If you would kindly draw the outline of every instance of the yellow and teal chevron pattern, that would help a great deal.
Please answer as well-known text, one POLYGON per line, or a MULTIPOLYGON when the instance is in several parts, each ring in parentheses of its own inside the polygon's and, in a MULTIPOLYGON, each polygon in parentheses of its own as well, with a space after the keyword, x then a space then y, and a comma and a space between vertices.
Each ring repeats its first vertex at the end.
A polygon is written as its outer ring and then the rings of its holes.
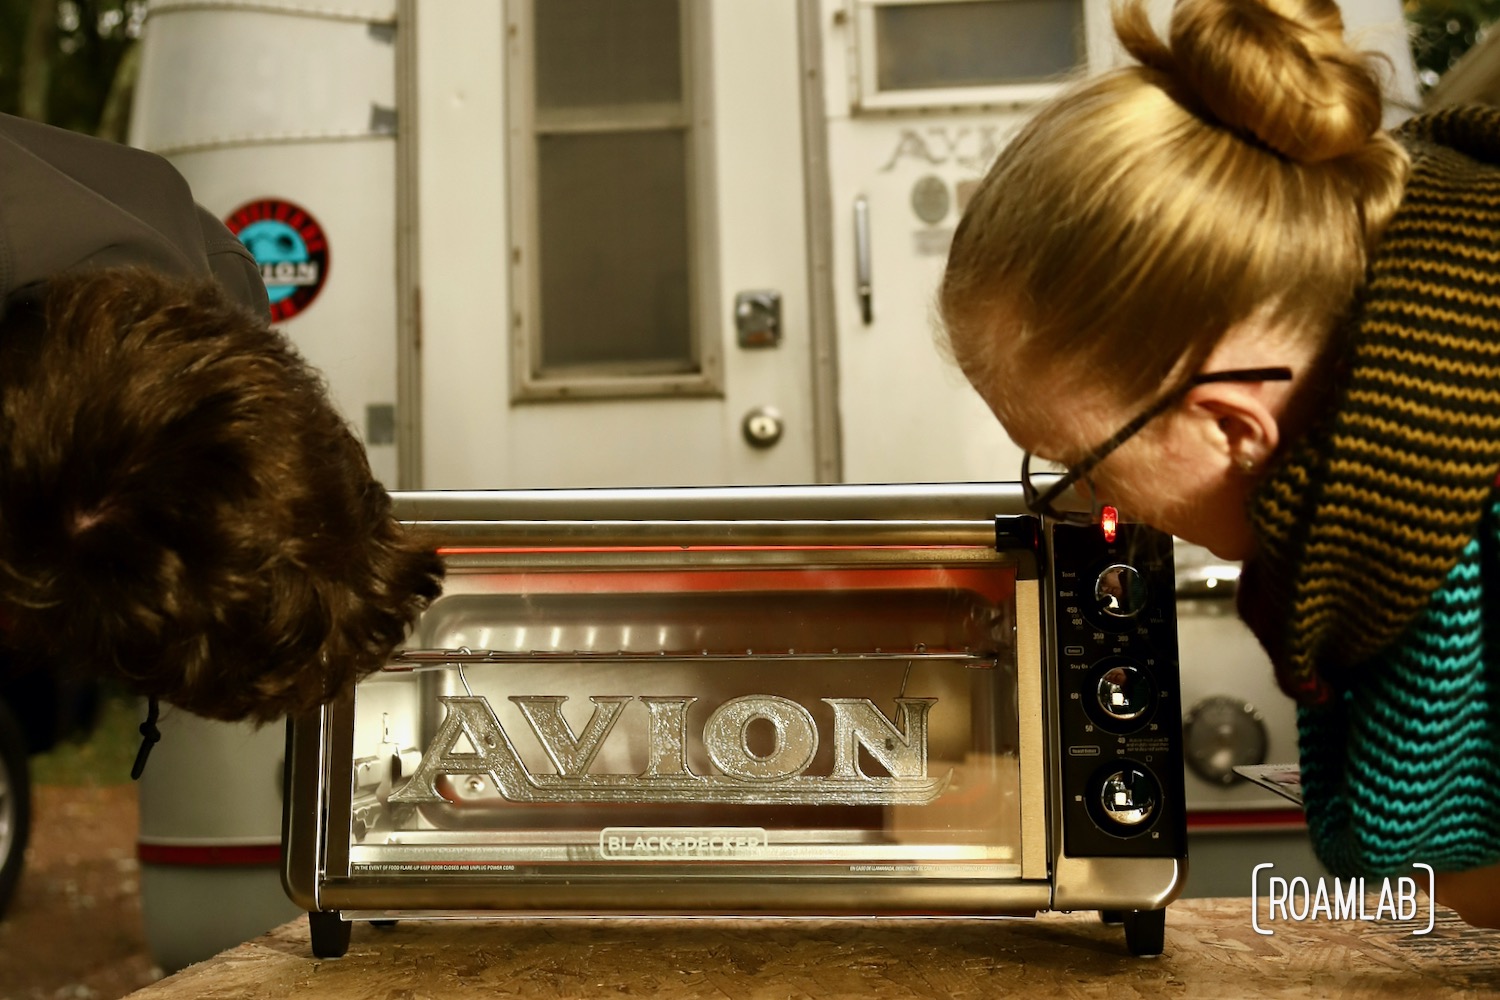
POLYGON ((1500 109, 1469 107, 1412 120, 1397 133, 1413 154, 1413 171, 1401 205, 1372 256, 1368 280, 1345 336, 1349 338, 1337 401, 1325 423, 1297 443, 1257 491, 1250 508, 1263 548, 1246 599, 1262 603, 1258 614, 1246 614, 1273 654, 1282 687, 1305 703, 1315 703, 1353 682, 1366 660, 1395 643, 1425 609, 1477 532, 1500 470, 1500 109), (1266 635, 1268 621, 1279 634, 1266 635))
POLYGON ((1500 769, 1500 737, 1496 716, 1497 678, 1489 667, 1497 639, 1490 631, 1499 624, 1494 590, 1500 508, 1490 512, 1483 539, 1472 539, 1414 626, 1387 652, 1361 665, 1360 680, 1325 705, 1299 708, 1299 740, 1308 827, 1321 861, 1337 876, 1410 874, 1413 862, 1428 863, 1438 870, 1459 870, 1500 862, 1500 797, 1494 793, 1500 769))

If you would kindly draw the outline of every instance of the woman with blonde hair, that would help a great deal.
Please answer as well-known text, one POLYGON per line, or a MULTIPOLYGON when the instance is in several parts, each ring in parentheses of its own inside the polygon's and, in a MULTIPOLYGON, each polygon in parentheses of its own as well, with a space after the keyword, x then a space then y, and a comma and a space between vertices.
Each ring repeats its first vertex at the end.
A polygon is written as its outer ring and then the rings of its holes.
POLYGON ((1488 633, 1500 611, 1500 109, 1461 108, 1414 119, 1392 134, 1381 127, 1381 60, 1347 44, 1339 11, 1330 0, 1179 0, 1164 39, 1149 25, 1141 0, 1116 10, 1116 33, 1136 63, 1081 84, 1043 108, 999 158, 970 202, 955 237, 939 301, 955 359, 1025 454, 1022 477, 1029 484, 1033 455, 1065 470, 1044 492, 1027 487, 1033 510, 1046 514, 1069 486, 1228 558, 1246 560, 1240 611, 1269 651, 1283 689, 1299 702, 1301 768, 1309 829, 1318 855, 1335 875, 1410 874, 1413 863, 1438 870, 1438 897, 1472 923, 1500 925, 1500 652, 1488 633))

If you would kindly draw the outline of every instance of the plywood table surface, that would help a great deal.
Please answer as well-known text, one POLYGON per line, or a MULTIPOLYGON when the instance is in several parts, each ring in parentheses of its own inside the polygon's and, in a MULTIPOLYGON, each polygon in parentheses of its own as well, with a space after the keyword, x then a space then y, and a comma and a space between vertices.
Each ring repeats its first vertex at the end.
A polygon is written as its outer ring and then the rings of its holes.
POLYGON ((1168 910, 1165 954, 1155 958, 1130 957, 1120 927, 1104 926, 1093 913, 1051 914, 1028 920, 818 919, 501 919, 477 921, 404 921, 389 929, 356 923, 348 955, 338 960, 311 957, 306 919, 300 919, 132 994, 132 1000, 269 1000, 297 996, 358 1000, 415 1000, 481 997, 644 997, 945 998, 1010 996, 1156 998, 1492 997, 1500 995, 1500 932, 1468 928, 1442 909, 1432 934, 1413 937, 1410 923, 1315 922, 1276 925, 1274 937, 1255 934, 1246 898, 1181 900, 1168 910))

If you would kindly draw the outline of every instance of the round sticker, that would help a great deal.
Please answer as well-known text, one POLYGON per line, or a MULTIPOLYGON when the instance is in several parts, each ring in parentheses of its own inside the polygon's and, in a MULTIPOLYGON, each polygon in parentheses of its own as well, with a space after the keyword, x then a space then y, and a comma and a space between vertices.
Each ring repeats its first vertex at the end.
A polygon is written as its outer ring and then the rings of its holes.
POLYGON ((911 204, 914 212, 923 222, 934 225, 942 221, 948 214, 951 202, 948 186, 941 178, 927 174, 916 181, 911 192, 911 204))
POLYGON ((243 205, 226 219, 226 225, 251 252, 259 266, 271 306, 271 317, 274 322, 284 321, 304 311, 318 295, 326 282, 329 266, 328 244, 323 229, 310 213, 296 204, 280 199, 261 199, 243 205))

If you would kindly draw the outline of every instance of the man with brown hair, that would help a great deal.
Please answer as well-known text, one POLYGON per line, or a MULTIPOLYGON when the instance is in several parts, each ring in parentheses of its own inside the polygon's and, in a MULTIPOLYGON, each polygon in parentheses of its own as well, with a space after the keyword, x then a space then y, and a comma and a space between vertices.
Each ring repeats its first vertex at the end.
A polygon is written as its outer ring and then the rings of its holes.
POLYGON ((7 644, 27 660, 119 678, 132 689, 212 718, 270 720, 335 697, 380 664, 441 586, 442 561, 395 522, 387 493, 372 476, 362 447, 334 409, 320 378, 266 322, 266 297, 253 259, 225 228, 194 203, 184 181, 165 161, 145 153, 0 115, 0 622, 7 644))

